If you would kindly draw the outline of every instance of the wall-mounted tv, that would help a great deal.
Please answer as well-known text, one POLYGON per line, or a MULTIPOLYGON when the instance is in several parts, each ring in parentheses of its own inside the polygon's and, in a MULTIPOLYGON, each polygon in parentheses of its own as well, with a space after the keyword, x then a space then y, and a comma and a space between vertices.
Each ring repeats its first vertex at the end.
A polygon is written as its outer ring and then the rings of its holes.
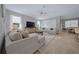
POLYGON ((26 27, 33 28, 35 27, 35 23, 33 22, 26 22, 26 27))

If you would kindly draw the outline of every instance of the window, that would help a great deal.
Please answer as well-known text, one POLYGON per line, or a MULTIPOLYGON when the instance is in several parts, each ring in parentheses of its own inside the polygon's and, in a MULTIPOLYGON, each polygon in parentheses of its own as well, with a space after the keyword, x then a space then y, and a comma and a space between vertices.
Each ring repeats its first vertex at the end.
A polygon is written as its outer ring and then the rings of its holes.
POLYGON ((11 16, 11 29, 16 30, 20 30, 22 28, 21 21, 21 17, 16 16, 12 15, 11 16))
POLYGON ((37 26, 40 31, 40 21, 37 21, 37 26))
POLYGON ((67 20, 69 21, 65 21, 65 28, 72 27, 78 27, 78 20, 67 20))

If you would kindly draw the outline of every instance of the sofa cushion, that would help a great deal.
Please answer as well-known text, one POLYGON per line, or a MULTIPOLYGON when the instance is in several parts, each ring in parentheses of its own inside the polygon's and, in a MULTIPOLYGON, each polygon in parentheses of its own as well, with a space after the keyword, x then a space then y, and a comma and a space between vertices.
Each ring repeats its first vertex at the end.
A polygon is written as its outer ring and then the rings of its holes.
POLYGON ((20 32, 10 32, 9 37, 12 41, 14 41, 22 39, 22 36, 20 32))
POLYGON ((22 31, 21 33, 23 38, 26 38, 30 36, 27 34, 30 34, 26 31, 22 31))

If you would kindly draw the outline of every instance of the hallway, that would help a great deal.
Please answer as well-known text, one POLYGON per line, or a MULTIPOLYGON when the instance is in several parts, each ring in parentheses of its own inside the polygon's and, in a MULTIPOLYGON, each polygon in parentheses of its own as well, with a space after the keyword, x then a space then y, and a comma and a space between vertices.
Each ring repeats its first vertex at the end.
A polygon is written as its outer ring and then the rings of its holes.
POLYGON ((53 40, 50 40, 52 41, 48 44, 49 45, 45 47, 41 52, 43 54, 75 54, 79 53, 79 43, 75 41, 75 35, 74 34, 66 33, 62 33, 57 35, 56 36, 53 40))

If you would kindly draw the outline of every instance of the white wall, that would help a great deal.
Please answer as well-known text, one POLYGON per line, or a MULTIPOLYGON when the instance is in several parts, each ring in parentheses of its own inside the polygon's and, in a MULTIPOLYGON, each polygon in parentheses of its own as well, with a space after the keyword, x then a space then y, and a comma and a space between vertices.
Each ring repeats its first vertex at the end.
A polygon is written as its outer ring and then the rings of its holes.
POLYGON ((22 21, 22 29, 24 29, 26 25, 27 20, 28 21, 35 22, 35 25, 37 20, 33 18, 26 15, 25 15, 18 13, 8 10, 6 10, 6 32, 9 32, 10 30, 10 15, 19 16, 21 17, 22 21))
POLYGON ((45 20, 41 21, 41 28, 45 28, 45 31, 49 31, 54 32, 56 31, 56 19, 48 19, 50 20, 45 20), (53 31, 49 29, 51 28, 55 29, 53 31))

